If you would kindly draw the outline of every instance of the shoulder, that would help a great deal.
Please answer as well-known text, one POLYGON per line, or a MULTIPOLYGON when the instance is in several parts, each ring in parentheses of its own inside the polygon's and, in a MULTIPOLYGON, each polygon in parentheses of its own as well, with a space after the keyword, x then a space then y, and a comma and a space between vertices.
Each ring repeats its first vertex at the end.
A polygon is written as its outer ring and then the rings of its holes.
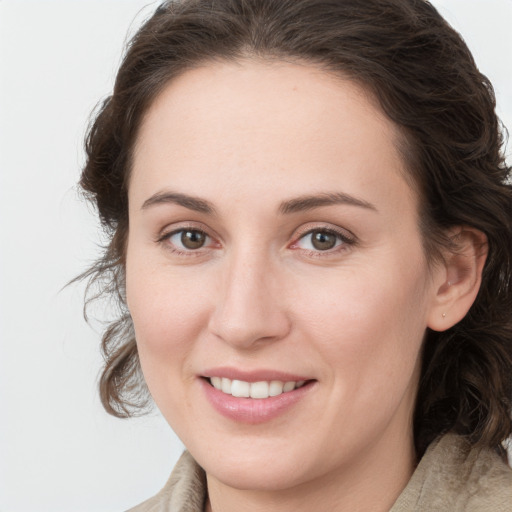
POLYGON ((448 434, 432 443, 419 464, 409 483, 390 512, 418 511, 483 512, 512 512, 512 470, 496 453, 488 449, 474 448, 462 437, 452 434, 448 434))
POLYGON ((204 472, 194 460, 188 452, 184 452, 173 470, 172 474, 163 488, 157 495, 130 509, 126 512, 203 512, 204 504, 206 493, 206 485, 204 472))

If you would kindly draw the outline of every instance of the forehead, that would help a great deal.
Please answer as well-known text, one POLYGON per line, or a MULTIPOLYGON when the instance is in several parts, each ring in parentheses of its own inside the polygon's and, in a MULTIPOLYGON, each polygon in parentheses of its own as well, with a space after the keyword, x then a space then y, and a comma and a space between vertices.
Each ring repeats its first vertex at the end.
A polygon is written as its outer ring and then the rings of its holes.
POLYGON ((403 179, 404 167, 397 146, 399 132, 378 107, 375 100, 364 88, 349 80, 329 74, 315 66, 296 63, 247 60, 238 62, 215 62, 186 72, 169 83, 149 108, 141 127, 135 149, 130 194, 131 200, 144 201, 144 195, 156 192, 155 187, 170 187, 187 192, 193 182, 197 193, 213 194, 221 198, 227 185, 241 188, 242 193, 269 196, 270 189, 294 195, 341 187, 347 193, 399 187, 409 195, 410 190, 403 179))

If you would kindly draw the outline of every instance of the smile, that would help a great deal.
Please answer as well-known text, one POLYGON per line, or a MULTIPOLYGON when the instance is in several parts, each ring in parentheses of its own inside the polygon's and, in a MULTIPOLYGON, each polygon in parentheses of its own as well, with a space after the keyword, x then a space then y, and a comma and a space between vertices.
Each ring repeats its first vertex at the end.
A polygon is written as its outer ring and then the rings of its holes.
POLYGON ((217 368, 214 374, 208 372, 198 380, 207 400, 216 411, 226 418, 236 422, 248 424, 259 424, 273 420, 305 402, 317 387, 318 383, 316 379, 305 379, 297 375, 285 374, 281 372, 267 371, 242 372, 228 368, 221 371, 217 368), (219 376, 226 374, 230 377, 219 376))
POLYGON ((265 399, 270 397, 274 397, 292 391, 301 387, 305 384, 305 380, 297 381, 289 381, 285 382, 277 380, 268 381, 250 382, 222 377, 212 377, 208 379, 211 385, 216 389, 228 395, 239 398, 265 399))

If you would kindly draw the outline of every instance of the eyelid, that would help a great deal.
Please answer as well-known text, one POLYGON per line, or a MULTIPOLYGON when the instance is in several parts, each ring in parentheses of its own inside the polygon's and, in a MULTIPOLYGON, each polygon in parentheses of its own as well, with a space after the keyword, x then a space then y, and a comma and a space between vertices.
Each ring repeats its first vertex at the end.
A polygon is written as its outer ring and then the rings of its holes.
POLYGON ((211 233, 209 229, 205 228, 203 224, 192 221, 187 221, 183 222, 178 222, 168 225, 158 232, 155 238, 155 242, 158 244, 166 244, 165 248, 176 254, 195 255, 199 255, 203 253, 208 249, 220 247, 220 243, 217 241, 217 237, 211 233), (183 249, 167 243, 171 237, 186 230, 196 231, 202 233, 210 240, 209 244, 197 249, 183 249))
POLYGON ((330 254, 334 254, 337 252, 348 249, 348 247, 353 246, 358 242, 357 237, 352 233, 346 229, 341 227, 326 223, 319 224, 317 223, 309 223, 300 227, 293 236, 293 240, 289 247, 289 248, 314 253, 315 256, 322 255, 328 256, 330 254), (304 249, 298 246, 299 241, 305 237, 315 232, 316 231, 323 231, 334 234, 340 239, 342 243, 330 249, 324 251, 320 250, 312 250, 304 249))
MULTIPOLYGON (((345 250, 358 243, 358 239, 353 233, 346 229, 329 223, 317 223, 311 222, 301 226, 297 229, 292 237, 292 242, 288 244, 288 248, 313 253, 317 256, 333 254, 345 250), (310 250, 298 247, 298 243, 301 239, 316 231, 323 231, 331 233, 339 237, 342 243, 330 249, 324 251, 320 250, 310 250)), ((165 227, 156 235, 155 240, 156 243, 164 244, 174 235, 186 230, 192 230, 200 232, 210 239, 210 243, 198 249, 181 249, 167 244, 167 248, 176 253, 180 253, 190 255, 198 255, 209 249, 222 247, 218 236, 212 234, 210 229, 206 227, 202 223, 193 221, 185 221, 173 223, 165 227)))
POLYGON ((354 243, 357 241, 357 237, 353 233, 346 229, 338 226, 333 225, 329 223, 307 223, 296 230, 295 234, 293 236, 294 240, 296 241, 306 235, 311 233, 315 231, 325 231, 333 233, 339 236, 345 241, 350 243, 354 243))
POLYGON ((155 241, 158 242, 168 237, 181 231, 187 230, 191 230, 198 231, 203 233, 211 238, 216 238, 209 232, 211 231, 200 222, 190 221, 184 221, 182 222, 174 222, 171 224, 166 225, 166 226, 159 230, 155 237, 155 241))

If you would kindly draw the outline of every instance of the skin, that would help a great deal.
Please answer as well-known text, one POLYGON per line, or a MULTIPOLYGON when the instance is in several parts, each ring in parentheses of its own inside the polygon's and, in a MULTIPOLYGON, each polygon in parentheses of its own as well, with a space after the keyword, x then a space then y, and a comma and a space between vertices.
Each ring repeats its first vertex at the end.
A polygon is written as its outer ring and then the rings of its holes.
POLYGON ((134 322, 142 369, 150 391, 163 415, 207 474, 209 498, 206 511, 387 511, 405 486, 416 465, 411 422, 419 373, 419 354, 427 327, 443 330, 463 317, 477 292, 482 261, 475 256, 473 232, 460 230, 459 236, 468 241, 466 253, 429 268, 418 226, 418 198, 404 178, 405 167, 396 148, 397 130, 360 86, 327 74, 309 65, 248 60, 235 63, 216 62, 187 72, 172 81, 152 104, 139 131, 129 188, 129 233, 126 257, 127 302, 134 322), (200 378, 208 368, 225 366, 244 370, 273 369, 306 376, 314 382, 300 401, 273 420, 250 426, 224 417, 207 402, 200 378), (308 195, 343 194, 358 201, 339 202, 283 212, 283 204, 308 195), (308 234, 312 229, 338 231, 351 242, 334 235, 336 247, 318 251, 308 234), (208 235, 202 248, 186 249, 181 243, 179 229, 198 229, 208 235), (177 204, 172 192, 205 200, 214 212, 198 211, 198 203, 177 204))

